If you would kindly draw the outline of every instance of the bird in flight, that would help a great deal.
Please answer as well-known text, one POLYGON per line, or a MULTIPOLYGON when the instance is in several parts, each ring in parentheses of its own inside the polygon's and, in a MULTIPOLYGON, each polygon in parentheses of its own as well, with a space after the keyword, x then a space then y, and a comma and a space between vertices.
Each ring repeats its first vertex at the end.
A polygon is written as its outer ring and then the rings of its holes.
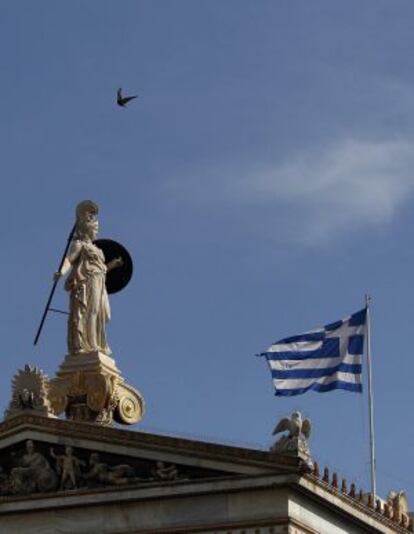
POLYGON ((127 103, 132 100, 138 97, 138 95, 130 96, 123 96, 122 94, 122 90, 120 87, 117 92, 117 104, 120 106, 125 108, 127 103))

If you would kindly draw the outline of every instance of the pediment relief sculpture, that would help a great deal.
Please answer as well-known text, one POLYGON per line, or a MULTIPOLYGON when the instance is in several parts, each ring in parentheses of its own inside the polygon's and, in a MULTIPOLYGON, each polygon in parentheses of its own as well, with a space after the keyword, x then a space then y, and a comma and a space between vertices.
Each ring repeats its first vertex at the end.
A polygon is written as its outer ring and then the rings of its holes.
POLYGON ((88 489, 143 484, 156 484, 193 479, 222 476, 226 473, 211 470, 179 465, 161 460, 151 460, 140 458, 127 458, 107 453, 101 453, 84 449, 76 449, 69 445, 52 446, 42 442, 35 442, 29 439, 23 443, 12 447, 7 450, 0 451, 0 496, 27 496, 31 494, 73 490, 80 491, 88 489))
POLYGON ((41 453, 37 451, 35 446, 32 440, 27 440, 26 445, 26 449, 23 455, 15 462, 16 466, 11 469, 10 474, 10 489, 12 494, 28 494, 38 492, 45 492, 52 491, 56 489, 58 479, 57 475, 46 458, 41 453))

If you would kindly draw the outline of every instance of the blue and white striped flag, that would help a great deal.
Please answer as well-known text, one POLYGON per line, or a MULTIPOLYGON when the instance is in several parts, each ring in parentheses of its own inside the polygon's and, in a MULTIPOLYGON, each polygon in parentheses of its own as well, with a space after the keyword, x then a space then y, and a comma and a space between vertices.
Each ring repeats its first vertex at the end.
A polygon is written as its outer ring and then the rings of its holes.
POLYGON ((358 392, 362 392, 361 376, 367 313, 365 308, 344 319, 309 332, 283 339, 273 344, 261 355, 266 357, 271 371, 273 384, 275 388, 275 395, 290 396, 301 394, 309 390, 324 392, 339 389, 358 392))

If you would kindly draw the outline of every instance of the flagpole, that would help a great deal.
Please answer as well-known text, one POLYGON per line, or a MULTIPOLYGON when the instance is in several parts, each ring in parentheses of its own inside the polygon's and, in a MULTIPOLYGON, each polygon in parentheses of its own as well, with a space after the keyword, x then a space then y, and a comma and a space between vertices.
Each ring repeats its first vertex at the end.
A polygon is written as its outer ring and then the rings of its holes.
POLYGON ((371 493, 374 504, 376 497, 376 470, 375 449, 374 426, 373 392, 372 383, 372 370, 371 347, 371 340, 370 309, 371 296, 365 295, 365 299, 367 318, 366 316, 367 326, 367 337, 366 346, 367 360, 368 382, 368 393, 369 415, 370 443, 370 456, 371 478, 371 493))

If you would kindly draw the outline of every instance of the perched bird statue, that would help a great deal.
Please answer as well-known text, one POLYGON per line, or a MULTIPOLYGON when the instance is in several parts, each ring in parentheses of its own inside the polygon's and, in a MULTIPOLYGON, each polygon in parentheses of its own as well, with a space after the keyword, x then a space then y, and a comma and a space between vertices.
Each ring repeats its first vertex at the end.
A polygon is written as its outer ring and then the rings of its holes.
POLYGON ((273 431, 273 436, 281 432, 288 431, 289 433, 287 437, 288 438, 298 437, 302 434, 307 440, 310 436, 311 430, 311 423, 309 419, 302 419, 301 413, 297 411, 292 413, 291 418, 284 418, 280 420, 273 431))
POLYGON ((297 457, 301 458, 307 468, 312 468, 312 464, 308 442, 311 431, 311 423, 309 419, 303 418, 300 412, 296 411, 288 418, 281 419, 273 430, 273 436, 282 432, 287 432, 287 434, 281 436, 271 447, 271 452, 297 457))
POLYGON ((122 93, 122 88, 119 88, 117 92, 117 104, 121 107, 125 108, 127 103, 136 98, 138 98, 138 95, 128 96, 123 96, 122 93))

